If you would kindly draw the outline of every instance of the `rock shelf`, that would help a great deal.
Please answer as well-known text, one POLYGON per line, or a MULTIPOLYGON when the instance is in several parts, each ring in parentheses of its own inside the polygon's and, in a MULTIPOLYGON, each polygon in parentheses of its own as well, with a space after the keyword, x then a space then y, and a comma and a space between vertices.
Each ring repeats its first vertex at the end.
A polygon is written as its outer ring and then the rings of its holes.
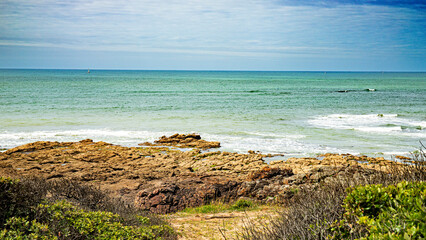
POLYGON ((76 142, 54 142, 42 141, 26 144, 0 153, 0 176, 18 177, 23 176, 37 176, 49 179, 66 178, 97 185, 114 195, 117 195, 141 208, 156 213, 168 213, 208 203, 211 201, 221 199, 225 201, 241 198, 248 198, 265 202, 282 202, 294 195, 294 189, 310 184, 325 181, 330 177, 343 176, 355 177, 369 175, 393 162, 384 159, 350 155, 326 154, 319 158, 290 158, 285 161, 275 161, 268 164, 262 159, 268 156, 257 152, 246 154, 216 151, 202 152, 203 149, 216 148, 220 146, 220 142, 210 142, 203 140, 196 134, 176 134, 169 137, 164 136, 151 145, 147 143, 142 147, 125 147, 103 142, 95 142, 89 139, 76 142), (180 151, 167 146, 190 147, 191 151, 180 151))

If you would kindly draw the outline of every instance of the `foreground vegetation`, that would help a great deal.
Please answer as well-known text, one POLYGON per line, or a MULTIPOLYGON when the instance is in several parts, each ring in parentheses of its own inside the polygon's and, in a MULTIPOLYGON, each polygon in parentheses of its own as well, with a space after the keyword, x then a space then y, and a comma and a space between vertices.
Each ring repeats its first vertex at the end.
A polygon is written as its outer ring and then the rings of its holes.
POLYGON ((426 236, 426 182, 409 182, 403 181, 397 184, 384 187, 381 185, 369 185, 356 187, 350 192, 344 201, 344 209, 345 207, 344 219, 339 222, 336 227, 331 229, 335 236, 342 238, 346 238, 350 236, 352 230, 351 221, 352 216, 357 218, 356 223, 367 230, 364 239, 424 239, 426 236))
POLYGON ((99 189, 86 185, 80 185, 68 180, 54 181, 48 182, 44 180, 35 178, 26 178, 19 180, 0 177, 0 239, 177 239, 171 227, 158 217, 139 211, 117 199, 111 198, 99 189))
POLYGON ((259 226, 252 222, 247 224, 239 234, 241 239, 257 239, 261 240, 272 239, 412 239, 426 239, 426 177, 425 152, 421 150, 412 156, 414 160, 406 164, 396 164, 384 167, 383 171, 378 171, 373 175, 354 178, 337 177, 333 180, 301 189, 298 189, 298 193, 288 202, 278 218, 272 221, 267 225, 259 226))

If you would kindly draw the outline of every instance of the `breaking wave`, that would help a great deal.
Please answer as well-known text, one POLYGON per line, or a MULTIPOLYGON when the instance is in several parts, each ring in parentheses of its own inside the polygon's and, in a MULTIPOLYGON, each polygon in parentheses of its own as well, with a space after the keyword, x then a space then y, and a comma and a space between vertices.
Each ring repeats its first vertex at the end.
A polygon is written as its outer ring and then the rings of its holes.
POLYGON ((422 121, 410 119, 398 116, 398 114, 368 114, 364 115, 342 114, 333 114, 325 116, 318 116, 312 119, 308 120, 308 123, 316 127, 330 129, 343 129, 387 135, 403 135, 420 139, 426 137, 426 121, 422 121))

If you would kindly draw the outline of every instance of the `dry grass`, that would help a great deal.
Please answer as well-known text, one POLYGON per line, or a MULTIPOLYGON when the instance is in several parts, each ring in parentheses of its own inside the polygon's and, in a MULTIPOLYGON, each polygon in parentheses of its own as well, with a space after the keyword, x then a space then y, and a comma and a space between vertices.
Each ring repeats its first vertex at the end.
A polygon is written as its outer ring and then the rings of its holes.
POLYGON ((232 210, 223 210, 222 212, 208 213, 203 213, 191 211, 179 212, 165 216, 178 234, 180 239, 233 239, 237 237, 237 233, 246 225, 248 221, 261 225, 266 225, 271 220, 271 216, 278 216, 279 207, 262 205, 255 208, 252 208, 246 211, 232 210))
MULTIPOLYGON (((285 209, 281 212, 277 218, 273 220, 267 225, 259 225, 252 221, 246 221, 250 223, 238 233, 238 238, 243 239, 257 240, 290 239, 329 239, 333 234, 330 229, 330 226, 333 222, 341 220, 345 211, 342 205, 347 193, 346 189, 357 185, 374 184, 380 184, 387 185, 396 183, 402 181, 426 181, 426 171, 424 145, 421 150, 417 153, 413 155, 413 160, 408 164, 400 164, 396 163, 383 167, 382 171, 378 171, 371 175, 367 176, 361 176, 357 178, 351 177, 342 177, 333 179, 323 183, 302 189, 285 205, 285 209)), ((363 227, 357 225, 355 219, 353 219, 350 239, 355 239, 365 235, 366 231, 363 227)))

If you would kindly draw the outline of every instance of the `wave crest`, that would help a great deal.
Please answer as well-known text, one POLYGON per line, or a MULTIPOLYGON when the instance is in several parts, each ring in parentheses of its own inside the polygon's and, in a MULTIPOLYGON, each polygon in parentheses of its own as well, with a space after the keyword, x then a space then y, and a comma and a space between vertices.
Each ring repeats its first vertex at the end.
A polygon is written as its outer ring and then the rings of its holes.
POLYGON ((422 138, 426 137, 426 121, 422 121, 400 117, 398 114, 367 114, 363 115, 347 114, 330 114, 332 115, 318 116, 312 119, 308 120, 308 123, 316 127, 328 129, 337 129, 352 130, 364 132, 372 132, 378 134, 386 134, 390 135, 395 134, 401 134, 413 137, 422 138))

